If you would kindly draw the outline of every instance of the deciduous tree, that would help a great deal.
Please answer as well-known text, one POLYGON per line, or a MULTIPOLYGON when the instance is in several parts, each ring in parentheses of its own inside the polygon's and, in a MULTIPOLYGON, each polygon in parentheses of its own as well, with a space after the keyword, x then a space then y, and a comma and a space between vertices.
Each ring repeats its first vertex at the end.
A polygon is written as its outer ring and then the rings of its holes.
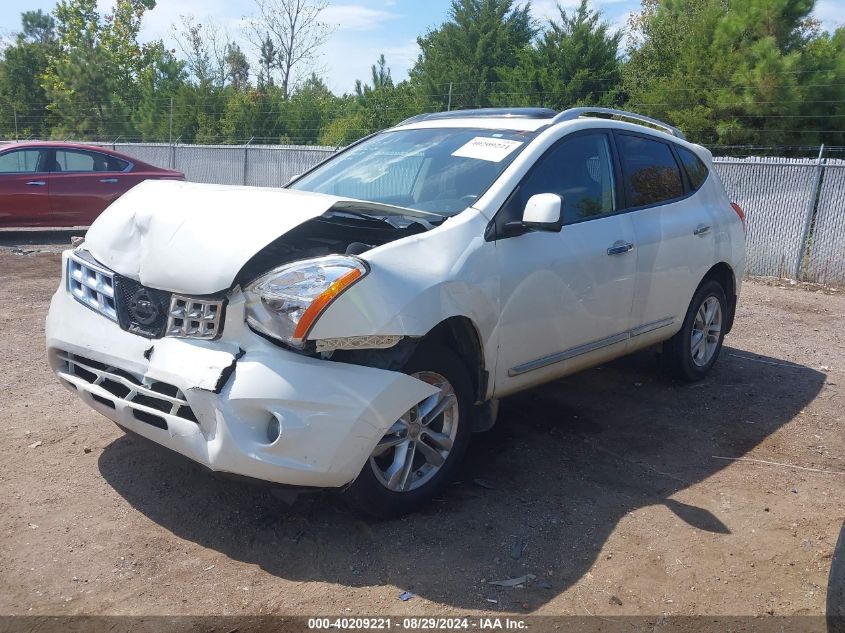
POLYGON ((271 83, 272 73, 276 70, 280 77, 279 85, 286 100, 300 82, 312 70, 320 48, 327 40, 332 31, 331 27, 320 19, 321 14, 327 6, 327 0, 255 0, 257 15, 247 18, 247 35, 261 60, 266 82, 271 83))

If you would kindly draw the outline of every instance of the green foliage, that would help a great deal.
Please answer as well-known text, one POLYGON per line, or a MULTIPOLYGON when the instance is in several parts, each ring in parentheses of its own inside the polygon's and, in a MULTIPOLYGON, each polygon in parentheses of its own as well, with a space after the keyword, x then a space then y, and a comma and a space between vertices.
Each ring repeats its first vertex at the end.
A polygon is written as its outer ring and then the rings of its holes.
POLYGON ((170 116, 162 116, 165 112, 169 114, 171 105, 178 102, 181 89, 184 85, 186 75, 183 62, 176 59, 173 53, 159 44, 150 54, 151 63, 140 72, 138 79, 138 102, 132 113, 132 124, 142 138, 175 140, 180 135, 172 136, 170 116))
MULTIPOLYGON (((337 108, 337 99, 319 76, 313 73, 310 77, 304 81, 288 101, 284 102, 283 114, 284 128, 281 132, 279 138, 280 142, 294 144, 316 144, 320 142, 320 133, 332 118, 337 108)), ((280 92, 279 99, 284 100, 280 92)))
POLYGON ((25 12, 21 16, 22 28, 14 43, 5 50, 3 61, 0 65, 0 106, 0 129, 6 136, 22 138, 48 135, 53 122, 45 116, 47 98, 41 79, 47 67, 49 57, 57 47, 54 19, 38 10, 25 12))
POLYGON ((642 12, 632 20, 633 43, 624 70, 624 88, 629 98, 627 107, 674 122, 695 141, 714 144, 841 144, 845 139, 841 132, 821 132, 841 128, 832 111, 841 113, 845 92, 843 65, 842 35, 819 34, 815 23, 809 17, 814 0, 645 0, 642 12), (827 108, 817 108, 822 93, 827 97, 827 108))
MULTIPOLYGON (((141 26, 156 0, 118 0, 102 15, 95 0, 59 0, 52 14, 29 10, 22 14, 20 30, 0 54, 0 136, 60 137, 218 143, 267 142, 343 145, 423 111, 482 106, 544 106, 558 109, 585 104, 620 106, 661 118, 681 127, 693 141, 711 144, 845 145, 845 28, 826 34, 811 17, 815 0, 642 0, 641 11, 631 18, 626 34, 613 30, 587 0, 541 24, 533 21, 530 3, 517 0, 452 0, 446 21, 418 38, 421 52, 406 81, 395 82, 384 54, 371 66, 368 79, 357 81, 353 93, 336 97, 317 74, 292 76, 280 35, 291 30, 284 13, 276 12, 287 0, 262 0, 266 15, 274 19, 251 23, 249 38, 257 58, 253 68, 241 48, 212 24, 198 24, 188 15, 174 33, 180 53, 158 41, 140 42, 141 26), (623 57, 618 52, 623 35, 628 47, 623 57)), ((325 0, 301 0, 316 29, 307 43, 309 54, 329 33, 317 18, 325 0)))
POLYGON ((505 78, 503 70, 515 67, 522 52, 529 47, 536 30, 530 11, 530 5, 516 6, 514 0, 452 0, 448 21, 417 40, 422 52, 410 73, 411 83, 427 104, 436 109, 445 109, 450 103, 453 108, 486 106, 496 104, 495 93, 501 90, 501 83, 505 78))
POLYGON ((249 64, 246 56, 241 49, 236 43, 228 42, 225 48, 224 59, 226 67, 226 79, 235 90, 243 91, 249 87, 249 64))
POLYGON ((102 19, 97 10, 96 0, 61 0, 55 10, 58 45, 48 56, 46 69, 43 75, 43 87, 50 102, 48 108, 58 120, 53 129, 53 134, 78 136, 103 134, 128 135, 132 130, 131 122, 132 108, 139 98, 139 79, 159 48, 161 43, 142 45, 137 41, 144 13, 155 6, 155 0, 117 0, 110 13, 102 19))
POLYGON ((493 101, 502 105, 538 105, 561 109, 578 105, 620 105, 619 85, 621 80, 621 64, 618 53, 622 32, 611 33, 609 25, 601 20, 601 13, 590 9, 588 0, 581 0, 580 6, 570 15, 558 5, 559 21, 550 20, 535 45, 522 51, 515 67, 500 69, 500 74, 505 77, 504 88, 493 101))
POLYGON ((21 31, 18 36, 18 42, 27 42, 45 45, 49 44, 55 41, 55 21, 51 15, 45 14, 39 9, 35 11, 26 11, 21 14, 21 31))

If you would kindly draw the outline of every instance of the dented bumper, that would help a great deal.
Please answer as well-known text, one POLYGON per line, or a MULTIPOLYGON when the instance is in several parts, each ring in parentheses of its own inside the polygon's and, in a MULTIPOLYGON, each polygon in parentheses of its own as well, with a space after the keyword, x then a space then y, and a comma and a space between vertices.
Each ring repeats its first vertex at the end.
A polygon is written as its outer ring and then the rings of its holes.
POLYGON ((175 338, 152 340, 132 334, 74 300, 62 285, 53 297, 47 321, 47 346, 50 365, 65 386, 78 394, 86 404, 116 423, 213 469, 279 483, 307 486, 340 487, 354 480, 379 440, 401 414, 436 390, 430 385, 401 373, 315 359, 286 351, 253 334, 243 323, 242 305, 235 297, 228 306, 225 335, 218 341, 197 341, 175 338), (278 423, 278 438, 268 437, 268 428, 278 423))

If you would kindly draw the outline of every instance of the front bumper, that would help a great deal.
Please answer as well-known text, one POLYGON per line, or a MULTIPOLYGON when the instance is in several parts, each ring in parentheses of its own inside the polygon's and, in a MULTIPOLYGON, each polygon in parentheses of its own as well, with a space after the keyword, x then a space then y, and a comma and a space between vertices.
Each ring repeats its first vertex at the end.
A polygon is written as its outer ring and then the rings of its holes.
POLYGON ((213 341, 167 338, 152 340, 132 334, 71 298, 64 279, 51 302, 46 331, 49 363, 64 385, 78 394, 86 404, 116 423, 214 470, 280 483, 305 486, 340 487, 355 479, 379 440, 402 413, 436 391, 431 385, 401 373, 316 359, 289 352, 256 335, 243 324, 243 302, 236 296, 229 301, 223 338, 213 341), (282 432, 274 442, 268 440, 268 424, 276 419, 282 432))

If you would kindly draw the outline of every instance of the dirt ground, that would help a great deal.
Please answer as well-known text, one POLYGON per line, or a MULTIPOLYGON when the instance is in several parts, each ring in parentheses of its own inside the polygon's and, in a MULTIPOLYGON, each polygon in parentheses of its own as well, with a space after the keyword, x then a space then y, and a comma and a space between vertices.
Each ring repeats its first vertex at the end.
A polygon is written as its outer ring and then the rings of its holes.
POLYGON ((466 615, 494 612, 526 614, 689 615, 823 614, 831 560, 845 515, 845 293, 828 293, 748 280, 744 286, 735 326, 710 379, 690 386, 661 376, 650 353, 642 353, 504 401, 496 430, 475 438, 460 481, 422 513, 391 522, 365 523, 354 516, 331 494, 300 496, 295 502, 269 488, 224 479, 142 440, 127 436, 60 386, 46 365, 43 327, 49 299, 58 282, 60 249, 69 236, 60 233, 51 246, 0 247, 0 453, 0 614, 131 614, 466 615), (499 588, 488 582, 529 574, 537 577, 525 587, 499 588), (415 594, 407 603, 398 597, 405 590, 415 594))

